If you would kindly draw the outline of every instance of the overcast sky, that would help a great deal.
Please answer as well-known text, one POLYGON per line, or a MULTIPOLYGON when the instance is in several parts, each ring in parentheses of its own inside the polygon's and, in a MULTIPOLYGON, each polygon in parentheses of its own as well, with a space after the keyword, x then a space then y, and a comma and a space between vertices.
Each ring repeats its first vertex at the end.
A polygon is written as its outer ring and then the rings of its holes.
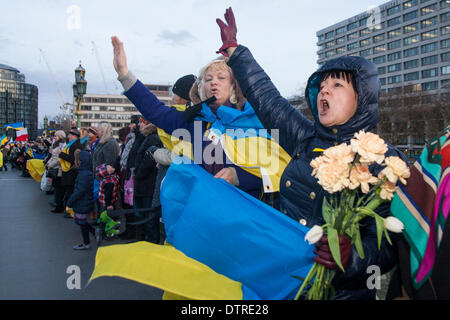
POLYGON ((368 7, 380 5, 388 1, 364 0, 351 0, 339 1, 325 0, 313 2, 304 0, 250 0, 228 1, 204 0, 70 0, 19 0, 13 1, 2 1, 0 23, 0 63, 15 67, 25 74, 26 81, 39 87, 39 123, 45 115, 51 118, 62 111, 58 108, 64 102, 72 102, 72 85, 74 81, 74 71, 80 60, 86 71, 87 93, 98 94, 121 94, 121 88, 112 64, 113 55, 110 37, 116 34, 124 43, 129 67, 143 83, 171 84, 180 77, 188 73, 198 74, 201 67, 217 56, 215 52, 221 45, 220 31, 214 19, 222 18, 226 8, 232 7, 236 18, 238 42, 250 48, 254 56, 269 75, 284 97, 294 96, 304 86, 309 75, 317 69, 316 31, 366 11, 368 7), (50 72, 39 49, 42 49, 50 67, 50 72), (100 64, 95 56, 94 43, 97 49, 100 64), (58 91, 58 85, 63 94, 62 99, 58 91))

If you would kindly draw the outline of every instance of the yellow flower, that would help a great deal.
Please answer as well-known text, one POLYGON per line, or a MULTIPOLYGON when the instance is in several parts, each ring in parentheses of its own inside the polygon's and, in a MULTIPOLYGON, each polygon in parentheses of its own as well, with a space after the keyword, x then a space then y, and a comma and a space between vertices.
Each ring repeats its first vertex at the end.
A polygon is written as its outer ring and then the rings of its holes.
POLYGON ((399 179, 406 186, 406 179, 410 177, 410 171, 405 162, 400 158, 396 156, 386 157, 385 162, 386 167, 379 174, 379 178, 386 177, 391 183, 396 184, 399 179))
POLYGON ((366 164, 371 164, 375 162, 381 164, 384 159, 384 155, 388 149, 387 144, 377 135, 373 133, 369 132, 365 133, 362 129, 359 133, 355 133, 354 138, 355 139, 351 139, 351 145, 353 152, 357 152, 360 156, 360 162, 366 164))
POLYGON ((363 165, 358 163, 353 167, 352 168, 350 174, 350 183, 349 187, 352 191, 360 186, 363 193, 368 193, 370 190, 369 184, 376 184, 379 180, 371 174, 367 165, 363 165))
POLYGON ((396 189, 396 184, 389 181, 385 181, 381 186, 380 198, 386 200, 392 200, 393 196, 396 189))

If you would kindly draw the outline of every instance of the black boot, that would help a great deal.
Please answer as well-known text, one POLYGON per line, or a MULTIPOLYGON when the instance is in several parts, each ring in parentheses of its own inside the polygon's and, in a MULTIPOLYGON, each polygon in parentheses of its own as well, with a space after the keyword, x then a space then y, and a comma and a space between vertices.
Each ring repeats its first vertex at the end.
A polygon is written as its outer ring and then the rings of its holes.
POLYGON ((61 207, 57 206, 52 210, 50 211, 53 213, 64 213, 65 209, 64 211, 64 207, 61 207))

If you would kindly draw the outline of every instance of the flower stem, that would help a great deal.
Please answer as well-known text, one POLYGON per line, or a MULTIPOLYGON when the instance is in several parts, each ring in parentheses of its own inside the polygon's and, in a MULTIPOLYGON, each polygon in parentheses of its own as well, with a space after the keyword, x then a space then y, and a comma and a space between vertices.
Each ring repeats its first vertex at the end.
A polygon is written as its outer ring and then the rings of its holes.
POLYGON ((308 283, 309 283, 316 273, 316 272, 318 265, 317 263, 314 263, 307 276, 303 282, 294 300, 298 300, 301 294, 308 283))

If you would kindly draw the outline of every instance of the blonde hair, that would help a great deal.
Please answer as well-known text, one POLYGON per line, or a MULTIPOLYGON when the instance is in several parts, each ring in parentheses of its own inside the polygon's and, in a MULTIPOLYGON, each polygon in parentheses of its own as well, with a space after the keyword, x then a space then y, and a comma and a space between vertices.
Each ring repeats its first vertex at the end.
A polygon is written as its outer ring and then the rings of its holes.
POLYGON ((81 128, 80 129, 80 137, 84 137, 85 136, 89 133, 88 128, 83 128, 85 127, 81 128))
POLYGON ((112 137, 112 126, 110 123, 106 122, 101 122, 98 127, 102 132, 102 136, 99 142, 100 143, 104 144, 105 143, 112 137))
POLYGON ((230 75, 231 87, 231 91, 229 99, 232 104, 237 104, 236 86, 236 82, 233 73, 231 69, 227 64, 228 58, 224 57, 219 58, 214 60, 201 69, 198 77, 196 81, 198 85, 198 93, 202 101, 207 99, 205 90, 204 86, 205 84, 205 80, 204 78, 207 71, 212 70, 224 70, 228 71, 230 75))

